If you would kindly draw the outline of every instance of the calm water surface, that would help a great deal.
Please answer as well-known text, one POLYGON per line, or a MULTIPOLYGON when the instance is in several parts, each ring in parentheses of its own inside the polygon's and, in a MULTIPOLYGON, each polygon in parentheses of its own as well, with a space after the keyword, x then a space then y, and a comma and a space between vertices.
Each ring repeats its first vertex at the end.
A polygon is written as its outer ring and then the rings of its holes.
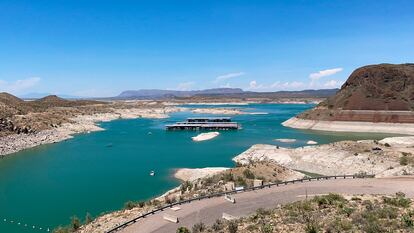
POLYGON ((309 140, 325 143, 347 139, 382 138, 387 135, 357 134, 342 134, 297 130, 283 127, 280 123, 296 114, 312 107, 312 105, 288 105, 272 104, 266 105, 254 104, 241 107, 252 113, 263 112, 270 113, 265 115, 246 115, 234 116, 233 120, 242 123, 243 130, 223 132, 213 140, 195 143, 191 141, 191 137, 197 135, 197 132, 182 131, 168 132, 164 131, 164 125, 185 119, 190 116, 203 116, 184 112, 172 114, 171 118, 159 120, 140 119, 132 120, 118 120, 101 124, 105 131, 79 135, 72 139, 60 143, 42 146, 20 152, 0 160, 0 232, 46 232, 37 228, 53 228, 61 224, 68 224, 71 216, 76 215, 83 218, 88 211, 95 216, 103 212, 120 209, 127 200, 145 200, 160 194, 178 185, 180 182, 170 177, 175 168, 188 167, 233 166, 232 158, 257 143, 263 143, 294 147, 303 146, 309 140), (273 141, 277 138, 295 138, 298 142, 291 144, 285 144, 273 141), (148 176, 151 170, 157 171, 155 176, 148 176), (36 225, 36 231, 30 226, 36 225), (24 224, 31 225, 26 228, 24 224))

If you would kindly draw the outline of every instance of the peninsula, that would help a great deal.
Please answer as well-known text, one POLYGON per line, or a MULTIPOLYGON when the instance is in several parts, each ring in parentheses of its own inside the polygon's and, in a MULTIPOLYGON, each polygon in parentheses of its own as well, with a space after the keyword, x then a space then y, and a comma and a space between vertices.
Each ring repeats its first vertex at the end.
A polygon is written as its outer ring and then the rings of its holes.
POLYGON ((414 135, 414 64, 380 64, 366 66, 356 69, 335 95, 322 102, 312 109, 302 113, 284 122, 282 125, 293 128, 332 131, 367 132, 378 133, 390 133, 414 135))

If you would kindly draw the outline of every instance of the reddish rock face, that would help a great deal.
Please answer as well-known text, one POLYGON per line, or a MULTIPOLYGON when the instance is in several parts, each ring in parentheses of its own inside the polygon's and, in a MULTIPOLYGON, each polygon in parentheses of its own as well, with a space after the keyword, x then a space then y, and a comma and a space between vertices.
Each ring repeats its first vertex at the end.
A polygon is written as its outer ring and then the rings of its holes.
POLYGON ((414 110, 414 64, 403 64, 399 65, 387 64, 382 64, 378 65, 372 65, 359 68, 353 72, 346 82, 342 86, 340 91, 334 96, 328 99, 323 105, 328 106, 329 109, 360 110, 400 110, 407 111, 414 110))
POLYGON ((298 117, 304 119, 334 121, 354 121, 377 122, 404 123, 414 123, 414 64, 403 64, 399 65, 387 64, 382 64, 378 65, 372 65, 359 68, 353 72, 337 93, 332 97, 321 103, 315 108, 300 114, 298 117), (376 110, 374 112, 368 110, 376 110))

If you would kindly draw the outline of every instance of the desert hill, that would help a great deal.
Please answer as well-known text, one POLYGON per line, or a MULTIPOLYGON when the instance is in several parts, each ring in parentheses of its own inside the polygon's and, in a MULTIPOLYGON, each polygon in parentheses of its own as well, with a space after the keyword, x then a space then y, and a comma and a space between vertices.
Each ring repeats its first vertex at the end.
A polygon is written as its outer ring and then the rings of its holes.
POLYGON ((329 108, 349 110, 400 110, 405 111, 410 110, 414 110, 414 64, 403 64, 399 65, 387 64, 381 64, 379 65, 372 65, 359 68, 354 71, 343 85, 338 93, 334 96, 328 99, 325 103, 329 108))
POLYGON ((298 117, 303 119, 333 121, 355 121, 378 122, 409 123, 414 123, 414 64, 381 64, 366 66, 356 69, 335 95, 322 102, 313 109, 300 114, 298 117))
POLYGON ((86 106, 88 111, 94 111, 93 106, 106 104, 102 102, 87 100, 67 100, 54 96, 48 96, 37 100, 29 101, 25 101, 8 93, 0 93, 0 136, 1 136, 13 133, 28 133, 49 128, 52 126, 68 121, 68 117, 72 114, 80 110, 81 107, 84 112, 86 106), (61 109, 65 107, 65 111, 61 109))

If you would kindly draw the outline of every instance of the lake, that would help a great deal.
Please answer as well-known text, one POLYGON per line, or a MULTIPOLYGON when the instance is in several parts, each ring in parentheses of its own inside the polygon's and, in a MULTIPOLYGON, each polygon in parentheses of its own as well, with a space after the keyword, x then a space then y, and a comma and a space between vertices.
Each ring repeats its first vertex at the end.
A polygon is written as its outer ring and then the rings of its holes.
POLYGON ((269 113, 267 114, 251 114, 234 116, 232 120, 241 123, 243 128, 237 131, 225 131, 211 141, 193 142, 190 138, 200 133, 193 131, 165 131, 164 125, 183 120, 188 117, 205 115, 186 112, 173 113, 168 119, 151 119, 117 120, 100 124, 106 131, 77 135, 72 139, 59 143, 41 146, 16 153, 0 160, 0 232, 46 232, 47 228, 53 229, 55 226, 69 224, 71 216, 76 215, 83 219, 87 211, 95 217, 103 212, 120 209, 127 200, 147 200, 179 185, 179 181, 171 177, 175 169, 186 167, 190 168, 218 166, 223 167, 235 166, 231 159, 247 149, 253 144, 262 143, 293 147, 305 146, 308 140, 326 143, 349 139, 378 139, 387 136, 379 134, 362 134, 319 132, 286 128, 281 126, 281 122, 314 106, 306 104, 253 104, 245 106, 237 106, 251 113, 269 113), (278 138, 291 138, 298 139, 295 143, 289 144, 273 141, 278 138), (156 172, 155 176, 148 175, 152 169, 156 172))

